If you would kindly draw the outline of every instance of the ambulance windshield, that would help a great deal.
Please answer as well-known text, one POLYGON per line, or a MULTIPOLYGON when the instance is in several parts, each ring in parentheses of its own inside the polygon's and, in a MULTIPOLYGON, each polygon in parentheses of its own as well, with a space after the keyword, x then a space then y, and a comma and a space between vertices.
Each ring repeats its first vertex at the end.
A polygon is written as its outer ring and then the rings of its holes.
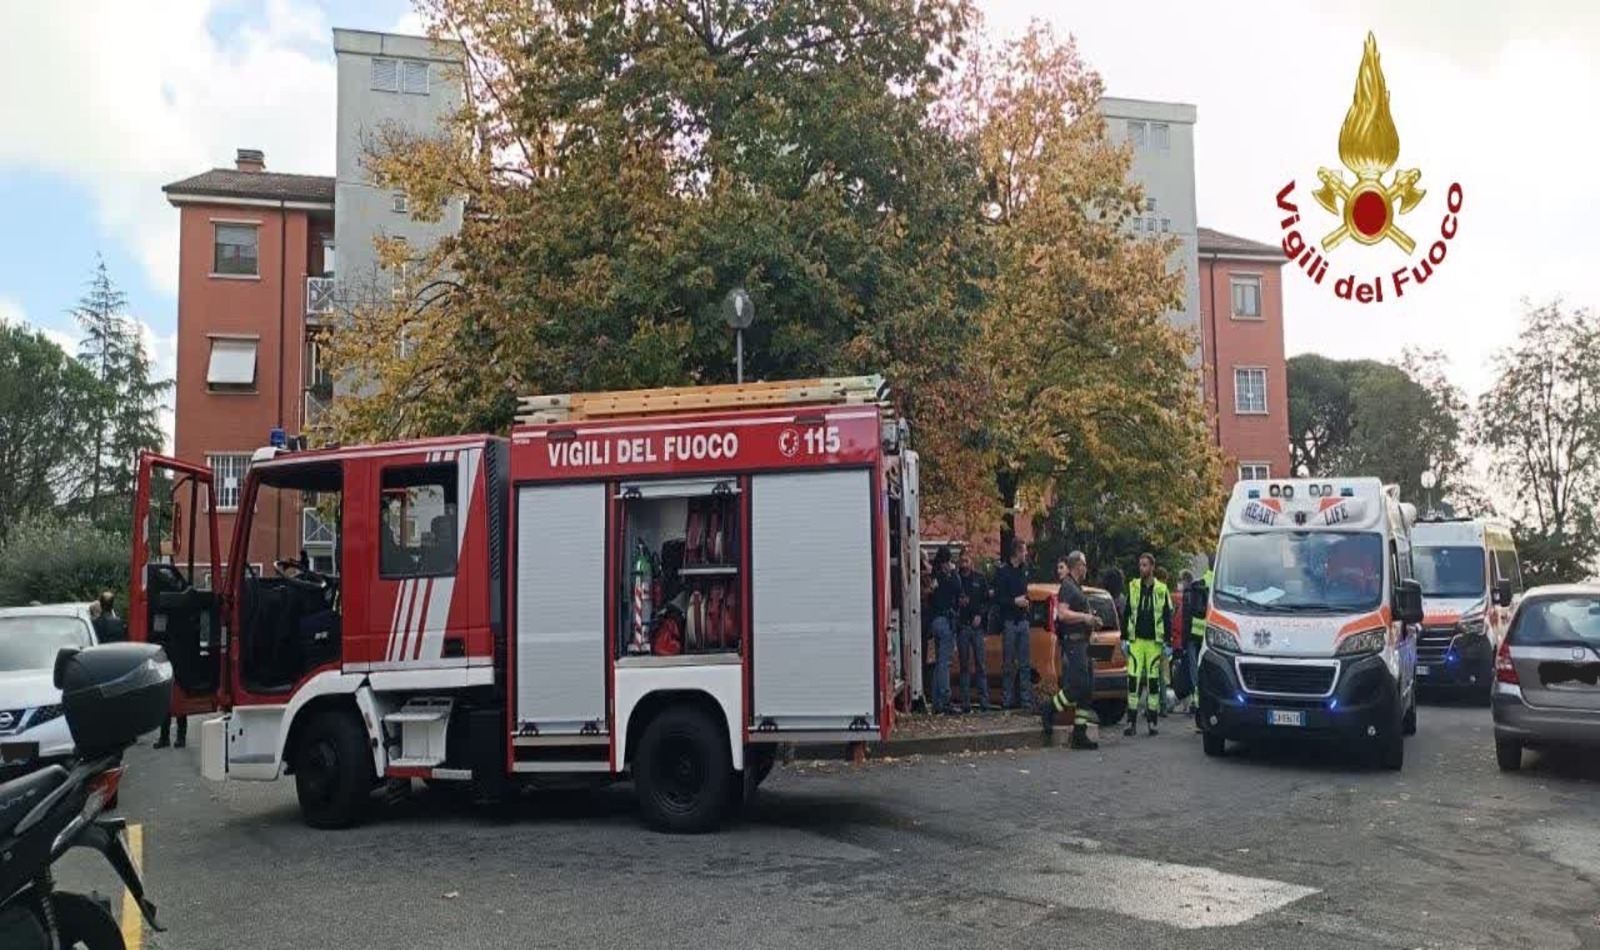
POLYGON ((1425 597, 1442 598, 1483 597, 1487 586, 1486 564, 1484 549, 1476 546, 1440 546, 1436 547, 1417 547, 1412 551, 1415 574, 1425 597))
POLYGON ((1382 600, 1384 547, 1378 533, 1304 532, 1270 532, 1229 534, 1221 542, 1215 576, 1215 598, 1219 607, 1247 612, 1358 612, 1376 609, 1382 600))

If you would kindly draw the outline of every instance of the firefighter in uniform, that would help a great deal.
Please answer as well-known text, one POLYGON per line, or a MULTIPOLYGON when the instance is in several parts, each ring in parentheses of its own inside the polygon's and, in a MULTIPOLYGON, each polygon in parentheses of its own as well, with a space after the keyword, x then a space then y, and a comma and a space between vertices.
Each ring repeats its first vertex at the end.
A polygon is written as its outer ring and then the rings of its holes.
POLYGON ((1099 724, 1098 716, 1093 709, 1094 673, 1088 650, 1090 633, 1102 627, 1100 617, 1094 613, 1081 587, 1087 572, 1086 558, 1081 551, 1073 551, 1057 562, 1057 574, 1060 581, 1054 626, 1060 652, 1061 685, 1057 692, 1042 704, 1041 715, 1046 736, 1053 735, 1055 716, 1070 706, 1075 708, 1070 748, 1096 750, 1099 745, 1088 736, 1088 725, 1099 724))
POLYGON ((1129 684, 1126 736, 1136 736, 1140 696, 1144 694, 1149 735, 1156 735, 1162 698, 1161 663, 1169 633, 1172 607, 1167 587, 1154 576, 1154 557, 1146 552, 1139 557, 1139 577, 1129 582, 1127 593, 1127 609, 1123 645, 1127 660, 1129 684))
MULTIPOLYGON (((1204 615, 1192 618, 1184 643, 1193 682, 1190 704, 1193 712, 1196 730, 1202 730, 1202 725, 1199 699, 1200 655, 1206 631, 1206 621, 1204 615)), ((1213 571, 1208 568, 1204 573, 1202 582, 1209 601, 1213 580, 1213 571)))

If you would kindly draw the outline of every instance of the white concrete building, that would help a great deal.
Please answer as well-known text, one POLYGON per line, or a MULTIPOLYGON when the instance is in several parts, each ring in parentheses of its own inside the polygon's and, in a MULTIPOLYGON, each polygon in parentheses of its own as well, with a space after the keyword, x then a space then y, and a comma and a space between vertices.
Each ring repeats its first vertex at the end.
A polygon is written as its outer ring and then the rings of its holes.
POLYGON ((1185 297, 1182 309, 1171 314, 1173 322, 1199 333, 1200 318, 1197 209, 1194 134, 1197 110, 1194 105, 1105 97, 1100 103, 1111 140, 1118 143, 1132 143, 1134 154, 1131 176, 1144 187, 1147 203, 1142 215, 1130 224, 1143 234, 1175 234, 1182 242, 1172 261, 1185 270, 1185 297))

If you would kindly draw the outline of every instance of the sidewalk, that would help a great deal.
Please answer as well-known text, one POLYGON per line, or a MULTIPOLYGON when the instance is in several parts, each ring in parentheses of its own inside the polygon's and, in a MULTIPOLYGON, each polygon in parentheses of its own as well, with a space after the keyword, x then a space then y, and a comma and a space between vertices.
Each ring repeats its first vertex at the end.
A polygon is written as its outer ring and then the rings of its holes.
MULTIPOLYGON (((864 759, 904 758, 908 756, 1039 748, 1045 745, 1039 715, 1031 713, 996 711, 960 715, 896 714, 893 733, 887 742, 874 740, 864 743, 864 759)), ((794 745, 783 758, 790 761, 849 760, 857 755, 850 745, 794 745)))

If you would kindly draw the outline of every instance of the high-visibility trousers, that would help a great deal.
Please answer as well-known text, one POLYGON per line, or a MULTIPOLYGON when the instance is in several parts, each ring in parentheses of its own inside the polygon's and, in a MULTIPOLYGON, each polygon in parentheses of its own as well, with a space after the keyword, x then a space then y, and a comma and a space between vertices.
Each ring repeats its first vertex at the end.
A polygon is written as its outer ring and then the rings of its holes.
POLYGON ((1162 644, 1159 640, 1135 638, 1128 642, 1128 710, 1131 715, 1139 708, 1141 692, 1145 694, 1146 708, 1153 712, 1159 712, 1162 692, 1161 679, 1162 644))

